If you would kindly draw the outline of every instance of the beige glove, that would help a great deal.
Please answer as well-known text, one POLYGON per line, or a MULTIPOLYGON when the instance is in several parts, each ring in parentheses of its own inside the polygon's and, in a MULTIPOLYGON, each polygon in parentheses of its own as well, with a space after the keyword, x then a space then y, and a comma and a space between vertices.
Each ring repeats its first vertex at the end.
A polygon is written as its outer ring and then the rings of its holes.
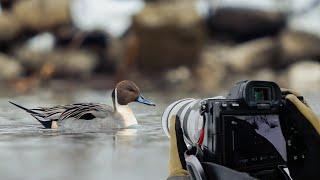
POLYGON ((282 127, 286 140, 290 139, 293 133, 287 130, 293 126, 296 130, 295 136, 298 141, 299 147, 295 149, 291 147, 287 147, 288 155, 288 160, 287 164, 290 171, 291 176, 294 180, 305 179, 320 179, 320 173, 319 169, 320 165, 320 119, 315 114, 312 110, 305 102, 301 102, 297 97, 299 93, 289 90, 285 90, 282 92, 285 97, 285 102, 284 111, 280 114, 282 120, 285 120, 290 126, 286 127, 282 127), (290 153, 297 150, 305 152, 305 158, 298 161, 293 160, 291 156, 290 157, 290 153))
POLYGON ((187 149, 186 145, 184 144, 182 131, 179 125, 180 125, 180 122, 181 121, 177 120, 176 116, 172 116, 169 122, 170 122, 169 127, 170 138, 169 167, 169 173, 170 179, 178 179, 175 177, 186 177, 186 179, 190 179, 188 177, 188 172, 186 169, 186 163, 184 157, 184 153, 187 149), (177 138, 180 138, 180 141, 177 141, 177 138))

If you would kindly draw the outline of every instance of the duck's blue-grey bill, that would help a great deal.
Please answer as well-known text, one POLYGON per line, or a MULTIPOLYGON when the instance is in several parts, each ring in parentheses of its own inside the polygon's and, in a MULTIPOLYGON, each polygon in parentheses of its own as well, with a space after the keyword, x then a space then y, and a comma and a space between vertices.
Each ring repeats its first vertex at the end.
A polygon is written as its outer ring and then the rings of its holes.
POLYGON ((136 103, 137 102, 148 105, 153 106, 155 106, 155 104, 151 101, 147 99, 146 99, 141 95, 136 99, 136 103))

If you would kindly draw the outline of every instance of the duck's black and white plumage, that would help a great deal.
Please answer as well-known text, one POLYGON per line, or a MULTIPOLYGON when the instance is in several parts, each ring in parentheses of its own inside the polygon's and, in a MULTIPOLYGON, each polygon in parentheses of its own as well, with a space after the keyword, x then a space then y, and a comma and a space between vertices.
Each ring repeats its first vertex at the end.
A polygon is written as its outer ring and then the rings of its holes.
POLYGON ((154 106, 155 104, 148 100, 143 97, 140 93, 140 91, 136 84, 131 81, 126 80, 118 83, 112 93, 113 107, 104 104, 96 103, 80 103, 65 105, 60 105, 52 107, 42 107, 30 109, 24 107, 15 103, 11 102, 10 103, 24 110, 29 113, 36 119, 46 128, 50 128, 55 129, 59 128, 74 129, 91 129, 120 128, 132 126, 137 124, 137 121, 131 109, 129 108, 128 103, 133 102, 137 102, 145 104, 154 106))

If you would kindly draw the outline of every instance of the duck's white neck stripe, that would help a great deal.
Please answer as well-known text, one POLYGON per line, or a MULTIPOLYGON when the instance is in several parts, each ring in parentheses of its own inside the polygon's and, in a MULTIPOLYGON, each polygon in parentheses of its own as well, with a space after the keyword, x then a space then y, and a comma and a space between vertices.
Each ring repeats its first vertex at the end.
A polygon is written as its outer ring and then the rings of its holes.
POLYGON ((123 118, 125 127, 138 124, 134 114, 130 107, 127 105, 121 105, 118 103, 117 90, 115 87, 114 102, 114 110, 120 114, 123 118))

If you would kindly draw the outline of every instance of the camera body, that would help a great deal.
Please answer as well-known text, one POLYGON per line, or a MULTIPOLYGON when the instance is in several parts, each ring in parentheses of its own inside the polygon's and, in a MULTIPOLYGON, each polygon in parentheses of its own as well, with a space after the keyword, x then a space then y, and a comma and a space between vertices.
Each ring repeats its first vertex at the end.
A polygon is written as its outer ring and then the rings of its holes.
POLYGON ((201 146, 208 149, 213 155, 205 157, 206 161, 212 162, 237 170, 252 173, 267 170, 277 169, 281 165, 285 166, 288 160, 287 157, 291 160, 298 160, 304 157, 304 153, 299 143, 292 134, 296 131, 293 125, 287 122, 283 119, 281 114, 284 106, 279 86, 275 82, 259 81, 241 81, 232 88, 226 99, 209 98, 201 101, 200 113, 203 118, 204 123, 203 143, 202 141, 201 146), (293 139, 287 138, 290 142, 287 142, 284 137, 289 136, 293 139), (297 151, 288 150, 289 148, 297 149, 297 151))
POLYGON ((284 164, 284 160, 271 144, 262 139, 254 130, 255 127, 246 122, 241 122, 247 117, 259 117, 264 116, 268 117, 275 116, 280 113, 281 99, 281 93, 280 89, 275 83, 258 81, 243 81, 236 84, 231 90, 226 99, 207 99, 202 101, 201 112, 205 120, 205 135, 203 145, 207 147, 214 155, 213 162, 238 170, 245 171, 251 171, 269 168, 280 164, 284 164), (244 117, 242 119, 237 117, 244 117))
MULTIPOLYGON (((194 158, 189 164, 186 157, 186 160, 190 167, 195 167, 194 174, 197 169, 201 169, 197 163, 192 163, 198 159, 203 162, 212 162, 218 164, 240 171, 249 173, 254 176, 259 177, 258 173, 275 171, 286 166, 288 164, 303 164, 306 152, 306 148, 305 143, 294 123, 290 120, 286 114, 284 95, 276 83, 267 81, 240 81, 230 91, 226 98, 221 96, 212 98, 202 99, 195 99, 191 98, 183 99, 174 102, 167 107, 162 116, 162 126, 165 133, 170 137, 169 130, 169 121, 171 121, 173 116, 178 116, 183 134, 184 140, 189 149, 202 149, 201 156, 196 153, 194 158)), ((304 97, 298 97, 302 102, 304 97)))

